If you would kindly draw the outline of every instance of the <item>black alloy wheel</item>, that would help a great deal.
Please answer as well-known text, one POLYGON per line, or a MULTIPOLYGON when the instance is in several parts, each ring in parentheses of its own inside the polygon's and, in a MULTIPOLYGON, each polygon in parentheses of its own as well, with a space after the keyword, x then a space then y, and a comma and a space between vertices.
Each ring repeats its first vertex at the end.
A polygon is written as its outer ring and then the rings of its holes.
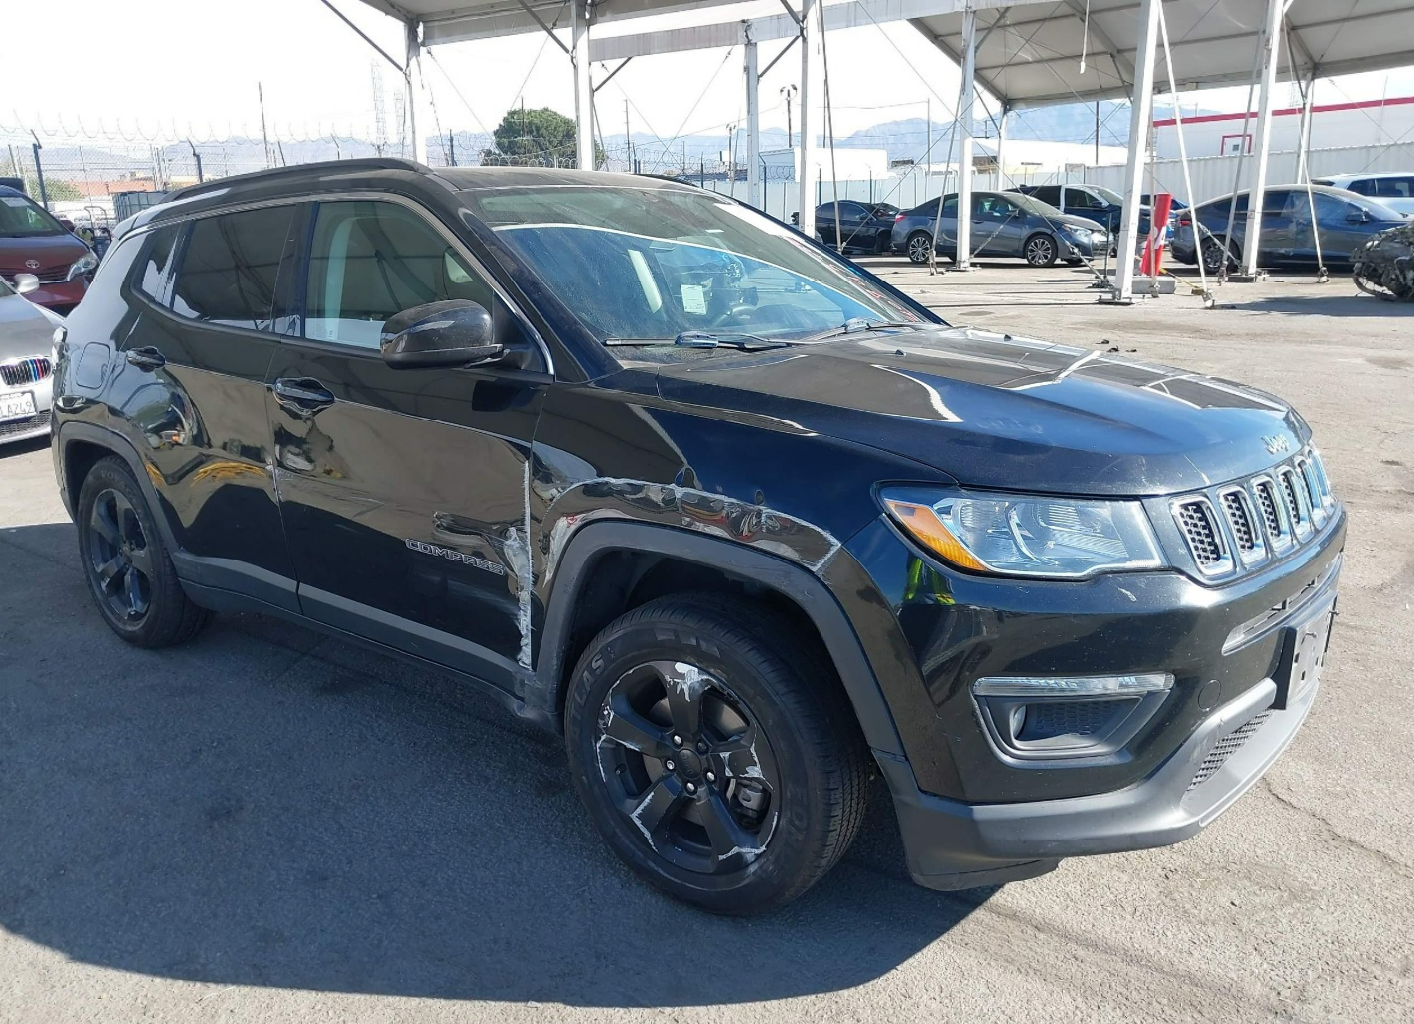
POLYGON ((617 855, 642 878, 673 896, 714 912, 743 915, 764 912, 789 903, 821 878, 848 848, 863 818, 868 753, 844 692, 827 661, 800 637, 797 625, 767 606, 719 594, 683 594, 659 598, 620 616, 587 645, 572 675, 565 704, 565 739, 572 781, 597 830, 617 855))
POLYGON ((153 555, 135 510, 127 497, 113 488, 107 488, 97 495, 89 515, 89 567, 98 589, 111 614, 126 625, 139 626, 150 610, 154 576, 153 555))
POLYGON ((702 874, 723 875, 742 870, 765 851, 776 829, 780 780, 770 748, 749 710, 722 683, 698 666, 682 661, 649 661, 630 669, 611 686, 599 714, 596 747, 599 771, 617 808, 631 821, 653 852, 679 867, 702 874))
POLYGON ((212 613, 190 601, 177 575, 160 530, 134 474, 120 457, 111 456, 98 460, 83 479, 75 511, 82 565, 95 603, 110 628, 125 641, 139 647, 154 648, 182 643, 196 635, 209 621, 212 613))
POLYGON ((1024 257, 1027 263, 1034 267, 1048 267, 1054 264, 1057 258, 1057 247, 1054 239, 1046 234, 1036 234, 1027 239, 1024 248, 1024 257))
POLYGON ((928 262, 931 250, 931 236, 923 232, 917 232, 910 236, 907 242, 907 254, 912 263, 919 264, 928 262))

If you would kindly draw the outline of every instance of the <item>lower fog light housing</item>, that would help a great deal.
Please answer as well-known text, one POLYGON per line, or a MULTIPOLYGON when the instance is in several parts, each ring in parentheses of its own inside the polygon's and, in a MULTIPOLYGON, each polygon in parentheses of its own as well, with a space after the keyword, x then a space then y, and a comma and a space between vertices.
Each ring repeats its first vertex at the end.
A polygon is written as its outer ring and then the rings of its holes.
POLYGON ((1174 676, 1166 672, 1125 675, 1078 677, 1001 676, 978 678, 972 685, 974 700, 988 737, 999 757, 1018 766, 1045 767, 1059 762, 1074 767, 1082 760, 1087 764, 1114 764, 1127 759, 1124 747, 1153 716, 1173 688, 1174 676))

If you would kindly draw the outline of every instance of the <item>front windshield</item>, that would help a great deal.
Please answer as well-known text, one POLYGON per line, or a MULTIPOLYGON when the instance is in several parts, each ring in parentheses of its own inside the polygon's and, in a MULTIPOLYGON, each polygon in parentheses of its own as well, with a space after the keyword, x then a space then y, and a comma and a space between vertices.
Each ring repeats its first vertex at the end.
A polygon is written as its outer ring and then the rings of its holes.
POLYGON ((1016 193, 1007 193, 1005 198, 1024 210, 1045 218, 1064 217, 1063 211, 1032 196, 1016 193))
POLYGON ((1372 219, 1383 221, 1401 221, 1405 219, 1403 215, 1387 204, 1377 199, 1363 197, 1357 205, 1363 208, 1372 219))
POLYGON ((34 237, 62 235, 67 233, 61 224, 26 197, 17 195, 0 195, 0 237, 34 237))
POLYGON ((594 336, 605 343, 675 339, 697 331, 721 336, 746 334, 772 340, 796 340, 834 329, 852 320, 927 322, 925 313, 891 294, 869 275, 833 260, 797 232, 746 207, 698 190, 564 186, 493 189, 464 193, 477 215, 518 255, 594 336))

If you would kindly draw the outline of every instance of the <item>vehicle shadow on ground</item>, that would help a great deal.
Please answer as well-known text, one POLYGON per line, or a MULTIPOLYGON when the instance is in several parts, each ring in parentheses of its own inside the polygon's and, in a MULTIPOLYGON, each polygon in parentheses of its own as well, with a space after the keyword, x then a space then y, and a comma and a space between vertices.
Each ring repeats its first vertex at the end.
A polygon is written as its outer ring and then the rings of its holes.
POLYGON ((1229 295, 1219 293, 1219 302, 1224 308, 1293 315, 1344 318, 1360 316, 1371 317, 1387 317, 1414 314, 1414 304, 1388 301, 1364 294, 1343 294, 1344 287, 1336 284, 1332 294, 1317 296, 1268 296, 1245 301, 1226 301, 1229 295))
POLYGON ((212 983, 376 994, 614 1006, 679 1006, 772 999, 845 989, 885 975, 959 923, 994 891, 936 894, 909 883, 886 793, 877 787, 865 836, 822 885, 782 912, 759 920, 720 919, 677 905, 643 886, 599 843, 568 784, 561 744, 460 690, 453 681, 262 616, 225 615, 191 645, 158 653, 128 648, 102 626, 79 573, 72 525, 0 529, 0 649, 7 651, 0 686, 0 926, 77 961, 155 976, 212 983))

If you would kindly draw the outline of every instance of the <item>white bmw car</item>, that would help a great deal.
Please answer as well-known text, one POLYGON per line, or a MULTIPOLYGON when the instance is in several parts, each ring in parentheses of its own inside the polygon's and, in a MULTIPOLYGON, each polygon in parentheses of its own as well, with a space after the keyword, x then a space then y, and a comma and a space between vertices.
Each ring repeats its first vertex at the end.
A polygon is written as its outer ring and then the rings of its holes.
POLYGON ((64 324, 64 318, 27 300, 23 294, 34 279, 21 274, 13 286, 0 277, 0 444, 49 434, 51 420, 52 356, 55 329, 64 324))

